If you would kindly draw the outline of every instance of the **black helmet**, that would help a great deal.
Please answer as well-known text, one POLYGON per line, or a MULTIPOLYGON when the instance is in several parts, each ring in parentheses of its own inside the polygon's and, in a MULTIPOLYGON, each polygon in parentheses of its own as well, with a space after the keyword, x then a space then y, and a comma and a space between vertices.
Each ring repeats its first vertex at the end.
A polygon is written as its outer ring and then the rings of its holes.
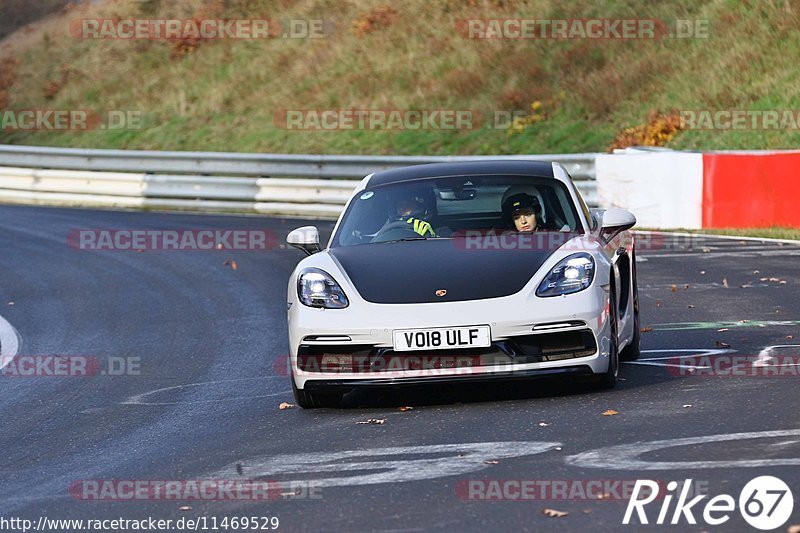
POLYGON ((403 218, 412 217, 422 219, 427 219, 432 213, 435 202, 432 191, 424 189, 402 189, 392 193, 389 198, 389 205, 390 217, 395 218, 403 218))
POLYGON ((537 216, 537 220, 541 215, 541 205, 536 197, 525 193, 518 193, 509 197, 503 202, 502 207, 503 215, 509 219, 513 218, 514 215, 524 210, 530 210, 537 216))

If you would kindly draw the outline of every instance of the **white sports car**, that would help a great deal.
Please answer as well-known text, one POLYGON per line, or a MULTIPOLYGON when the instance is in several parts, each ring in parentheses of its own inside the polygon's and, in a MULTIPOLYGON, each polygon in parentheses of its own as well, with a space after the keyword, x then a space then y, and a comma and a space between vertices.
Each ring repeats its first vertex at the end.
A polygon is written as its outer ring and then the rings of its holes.
POLYGON ((634 242, 630 229, 637 221, 631 213, 619 209, 589 210, 564 167, 557 163, 515 160, 420 165, 373 173, 361 181, 336 224, 326 249, 320 249, 317 229, 311 225, 291 231, 286 242, 308 253, 291 275, 288 286, 288 323, 293 389, 297 404, 305 408, 337 405, 344 393, 359 387, 530 378, 563 374, 575 379, 587 377, 608 389, 616 384, 620 359, 635 359, 639 354, 639 319, 634 242))

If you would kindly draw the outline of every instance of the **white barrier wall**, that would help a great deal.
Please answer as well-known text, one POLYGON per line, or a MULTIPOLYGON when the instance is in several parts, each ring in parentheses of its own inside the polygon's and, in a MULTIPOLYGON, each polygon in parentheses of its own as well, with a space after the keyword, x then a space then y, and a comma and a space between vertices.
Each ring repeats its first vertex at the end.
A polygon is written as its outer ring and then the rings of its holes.
POLYGON ((637 151, 627 150, 619 153, 596 155, 596 171, 598 204, 606 208, 617 207, 629 210, 637 216, 637 227, 672 229, 677 228, 698 229, 702 227, 703 153, 637 151))

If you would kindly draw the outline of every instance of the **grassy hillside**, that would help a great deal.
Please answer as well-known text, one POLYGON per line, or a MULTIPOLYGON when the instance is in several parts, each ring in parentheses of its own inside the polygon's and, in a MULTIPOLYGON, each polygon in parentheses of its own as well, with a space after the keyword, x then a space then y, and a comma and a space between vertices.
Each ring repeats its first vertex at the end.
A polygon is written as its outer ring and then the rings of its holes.
POLYGON ((16 31, 0 42, 0 106, 5 110, 46 109, 141 110, 144 118, 142 128, 121 131, 49 132, 0 131, 1 143, 167 150, 214 150, 255 152, 415 154, 480 154, 603 151, 615 142, 656 142, 679 149, 797 148, 800 144, 799 131, 675 131, 672 127, 677 109, 800 109, 800 40, 800 3, 796 0, 679 0, 668 2, 613 0, 570 3, 546 0, 405 0, 399 3, 361 0, 108 0, 77 5, 16 31), (325 19, 327 38, 184 42, 76 39, 70 35, 70 24, 81 18, 133 18, 264 17, 275 19, 325 19), (708 39, 566 40, 487 40, 463 38, 456 29, 458 19, 515 17, 544 19, 655 18, 672 25, 675 19, 708 20, 708 39), (441 109, 493 111, 522 110, 531 116, 514 128, 430 131, 288 131, 275 125, 274 115, 285 109, 441 109))

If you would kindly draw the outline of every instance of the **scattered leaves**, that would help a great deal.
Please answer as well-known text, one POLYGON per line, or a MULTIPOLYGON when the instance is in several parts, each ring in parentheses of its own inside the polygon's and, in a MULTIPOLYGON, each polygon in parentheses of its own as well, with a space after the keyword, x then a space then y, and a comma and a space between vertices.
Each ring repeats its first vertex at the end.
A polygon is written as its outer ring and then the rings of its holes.
POLYGON ((725 348, 730 348, 731 346, 730 344, 717 340, 715 340, 715 345, 716 347, 725 348))
POLYGON ((280 402, 279 409, 281 410, 290 409, 288 408, 292 408, 295 406, 293 404, 286 402, 282 402, 281 404, 280 402))
POLYGON ((379 419, 371 418, 365 421, 360 421, 356 423, 358 424, 366 424, 377 425, 381 425, 385 423, 386 419, 379 419))
POLYGON ((401 406, 399 409, 399 411, 404 412, 409 411, 415 409, 411 406, 401 406))
POLYGON ((647 333, 653 331, 653 328, 651 327, 644 327, 640 328, 640 330, 641 333, 647 333))
POLYGON ((609 409, 602 413, 603 416, 613 416, 619 414, 617 411, 609 409))
POLYGON ((545 516, 547 516, 553 518, 560 518, 568 515, 568 512, 565 512, 547 508, 546 508, 542 511, 545 516))
POLYGON ((224 266, 231 266, 232 270, 237 270, 237 265, 235 261, 231 260, 226 260, 224 264, 224 266))

